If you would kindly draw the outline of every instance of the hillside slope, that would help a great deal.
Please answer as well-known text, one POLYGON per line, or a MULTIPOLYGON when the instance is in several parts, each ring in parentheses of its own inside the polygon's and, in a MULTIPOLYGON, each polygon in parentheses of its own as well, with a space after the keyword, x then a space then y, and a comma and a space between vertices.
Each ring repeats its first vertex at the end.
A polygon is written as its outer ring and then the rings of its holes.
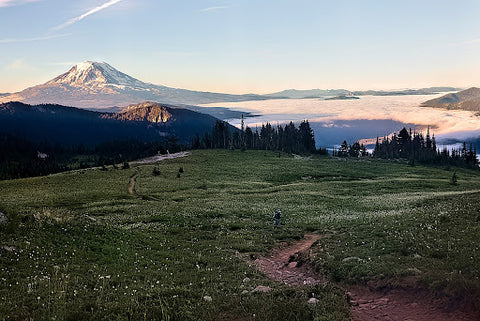
MULTIPOLYGON (((200 150, 192 152, 190 156, 167 161, 157 165, 162 174, 154 175, 154 165, 141 165, 124 170, 106 170, 92 169, 42 177, 0 182, 0 210, 9 225, 0 227, 0 293, 0 314, 11 319, 32 319, 93 320, 142 319, 199 320, 351 320, 348 309, 366 307, 370 301, 358 302, 356 308, 349 304, 344 288, 358 285, 370 293, 376 289, 381 291, 382 304, 370 309, 381 310, 399 302, 387 299, 393 290, 402 289, 412 295, 403 310, 407 312, 415 311, 433 291, 433 303, 450 318, 430 314, 429 320, 460 320, 459 315, 465 310, 461 300, 472 300, 475 313, 469 320, 479 320, 480 302, 480 237, 478 219, 479 212, 480 178, 478 171, 456 169, 458 185, 448 184, 455 169, 414 166, 399 162, 321 157, 300 158, 267 151, 200 150), (255 260, 270 255, 277 246, 284 248, 314 231, 322 237, 306 251, 285 258, 289 261, 276 271, 301 270, 303 264, 313 262, 321 275, 330 278, 330 285, 292 287, 269 279, 255 268, 255 260), (281 208, 283 218, 281 227, 273 227, 272 213, 281 208), (128 186, 135 176, 135 194, 130 196, 128 186)), ((398 320, 397 315, 385 314, 375 320, 398 320)), ((401 318, 420 320, 416 315, 401 318)))
POLYGON ((0 131, 24 137, 30 140, 64 144, 76 144, 81 143, 91 146, 103 142, 116 140, 135 139, 143 141, 155 141, 167 136, 174 136, 184 143, 189 143, 196 133, 201 135, 213 127, 217 119, 211 116, 180 108, 168 107, 153 103, 145 103, 132 106, 126 111, 119 113, 103 113, 76 108, 50 104, 38 105, 30 105, 18 102, 0 104, 0 131))
POLYGON ((451 93, 435 99, 429 100, 421 104, 422 107, 429 107, 442 108, 454 110, 480 111, 480 88, 473 87, 456 93, 451 93))

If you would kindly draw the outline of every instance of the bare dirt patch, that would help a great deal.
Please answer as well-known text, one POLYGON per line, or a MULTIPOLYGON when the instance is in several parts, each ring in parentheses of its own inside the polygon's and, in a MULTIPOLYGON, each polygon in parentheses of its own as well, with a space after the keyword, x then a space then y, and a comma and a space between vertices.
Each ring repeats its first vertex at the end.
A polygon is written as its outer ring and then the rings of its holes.
POLYGON ((326 279, 317 273, 312 266, 304 260, 310 256, 310 252, 312 245, 321 237, 316 234, 306 234, 303 239, 288 245, 284 244, 273 250, 269 256, 258 258, 252 262, 256 267, 268 277, 277 281, 283 283, 293 286, 301 286, 306 285, 310 286, 318 284, 326 284, 326 279))
POLYGON ((397 288, 393 289, 377 289, 366 286, 356 286, 350 288, 348 294, 352 308, 351 316, 353 321, 368 321, 372 320, 393 321, 471 321, 480 320, 480 315, 477 313, 468 312, 457 309, 453 310, 446 301, 435 297, 425 290, 397 288))

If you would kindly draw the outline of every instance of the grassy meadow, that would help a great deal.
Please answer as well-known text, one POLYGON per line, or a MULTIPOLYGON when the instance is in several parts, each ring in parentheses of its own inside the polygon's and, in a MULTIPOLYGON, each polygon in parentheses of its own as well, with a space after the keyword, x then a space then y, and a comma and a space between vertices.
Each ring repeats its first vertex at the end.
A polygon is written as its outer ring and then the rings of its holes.
POLYGON ((6 214, 9 223, 0 225, 0 320, 343 320, 349 320, 349 308, 344 290, 349 284, 375 282, 393 286, 409 280, 433 293, 459 301, 472 300, 479 308, 480 288, 480 172, 455 168, 458 181, 455 185, 450 182, 454 169, 414 166, 400 162, 342 159, 318 156, 305 158, 271 152, 211 150, 193 152, 189 157, 159 162, 160 175, 153 175, 154 164, 105 171, 90 169, 39 177, 0 182, 0 211, 6 214), (314 247, 312 263, 332 281, 330 285, 310 288, 293 288, 270 281, 248 264, 248 258, 265 254, 278 243, 298 240, 307 232, 317 232, 323 236, 314 247), (274 229, 272 220, 273 210, 281 208, 284 218, 282 227, 274 229), (258 285, 270 286, 274 290, 268 293, 249 293, 258 285), (136 174, 135 194, 131 195, 128 190, 129 179, 136 174), (321 301, 315 305, 306 303, 312 295, 321 301))

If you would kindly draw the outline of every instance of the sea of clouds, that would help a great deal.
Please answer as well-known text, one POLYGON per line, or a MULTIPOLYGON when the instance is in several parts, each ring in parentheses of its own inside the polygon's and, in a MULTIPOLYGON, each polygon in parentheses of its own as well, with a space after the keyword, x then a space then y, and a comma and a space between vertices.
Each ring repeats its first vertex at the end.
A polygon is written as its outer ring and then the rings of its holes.
MULTIPOLYGON (((291 99, 278 99, 274 100, 208 104, 203 106, 227 107, 234 110, 247 111, 258 116, 245 118, 246 125, 254 128, 268 122, 275 125, 292 121, 297 123, 305 119, 309 120, 315 133, 317 145, 329 147, 340 144, 344 139, 348 142, 359 140, 386 136, 398 131, 404 127, 425 131, 428 125, 439 143, 469 139, 480 136, 480 117, 469 111, 456 111, 425 107, 420 107, 422 102, 444 95, 442 94, 435 95, 376 96, 361 96, 360 99, 352 100, 291 99)), ((240 126, 240 119, 231 119, 230 123, 236 126, 240 126)))

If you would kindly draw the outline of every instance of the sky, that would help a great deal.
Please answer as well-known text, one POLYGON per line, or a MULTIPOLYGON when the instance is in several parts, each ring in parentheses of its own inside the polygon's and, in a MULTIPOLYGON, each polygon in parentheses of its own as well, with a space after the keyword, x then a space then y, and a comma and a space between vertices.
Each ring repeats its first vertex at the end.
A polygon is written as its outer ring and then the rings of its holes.
POLYGON ((210 0, 0 0, 0 92, 14 92, 48 81, 82 61, 105 61, 117 69, 143 81, 166 86, 196 90, 230 93, 270 93, 286 89, 341 88, 352 90, 418 88, 432 86, 450 86, 463 87, 480 86, 480 0, 210 0))

